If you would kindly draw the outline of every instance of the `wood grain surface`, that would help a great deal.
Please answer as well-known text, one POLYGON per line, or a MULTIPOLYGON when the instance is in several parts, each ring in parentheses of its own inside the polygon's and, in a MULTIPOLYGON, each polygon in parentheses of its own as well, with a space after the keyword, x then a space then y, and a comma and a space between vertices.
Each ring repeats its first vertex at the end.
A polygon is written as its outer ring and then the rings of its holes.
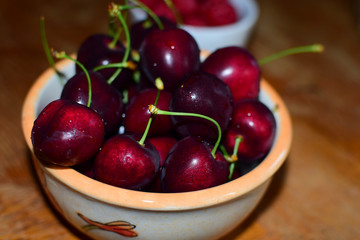
MULTIPOLYGON (((273 182, 259 206, 242 225, 221 240, 276 239, 350 239, 359 239, 360 235, 360 73, 360 30, 356 8, 357 1, 322 0, 314 1, 259 0, 260 17, 249 46, 250 51, 259 59, 286 48, 321 42, 325 47, 323 54, 304 54, 289 57, 262 65, 262 74, 282 95, 292 116, 294 131, 293 145, 286 163, 275 176, 273 182)), ((23 138, 20 124, 22 103, 29 88, 40 73, 48 67, 41 43, 39 23, 40 16, 45 16, 48 39, 52 47, 72 53, 89 34, 107 31, 107 1, 88 1, 84 0, 62 1, 21 0, 17 1, 4 0, 0 2, 0 151, 0 239, 42 239, 63 240, 86 239, 56 214, 44 196, 35 177, 28 149, 23 138)))

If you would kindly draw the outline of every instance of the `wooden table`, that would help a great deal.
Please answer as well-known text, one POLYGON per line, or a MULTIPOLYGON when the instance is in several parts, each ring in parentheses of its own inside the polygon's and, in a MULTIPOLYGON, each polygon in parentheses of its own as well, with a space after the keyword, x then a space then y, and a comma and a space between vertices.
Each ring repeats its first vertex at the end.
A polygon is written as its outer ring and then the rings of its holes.
MULTIPOLYGON (((271 185, 260 205, 247 220, 223 240, 238 239, 355 239, 360 237, 360 70, 360 34, 354 13, 353 2, 344 0, 295 1, 277 0, 259 1, 261 15, 249 48, 258 59, 289 47, 322 42, 326 49, 323 54, 306 54, 288 57, 262 66, 262 73, 283 97, 292 116, 294 132, 293 146, 286 163, 275 176, 271 185)), ((85 239, 81 235, 55 213, 44 196, 35 177, 20 125, 20 116, 22 103, 27 92, 37 76, 48 66, 40 41, 39 19, 41 15, 45 16, 49 42, 56 50, 65 50, 70 53, 74 52, 85 37, 93 33, 107 31, 106 1, 88 1, 84 0, 60 1, 21 0, 16 2, 6 0, 0 2, 0 79, 1 83, 0 98, 0 142, 0 239, 85 239)))

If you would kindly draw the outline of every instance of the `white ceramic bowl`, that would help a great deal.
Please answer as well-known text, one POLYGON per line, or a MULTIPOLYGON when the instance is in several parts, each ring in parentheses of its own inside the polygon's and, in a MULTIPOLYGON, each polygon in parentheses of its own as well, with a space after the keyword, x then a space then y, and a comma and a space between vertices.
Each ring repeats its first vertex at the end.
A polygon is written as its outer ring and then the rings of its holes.
MULTIPOLYGON (((235 23, 223 26, 209 27, 204 27, 185 25, 179 27, 181 27, 189 32, 195 39, 199 45, 200 49, 204 49, 208 50, 212 52, 217 49, 228 46, 239 46, 246 47, 248 43, 259 16, 259 9, 256 0, 229 0, 230 3, 234 8, 239 16, 243 16, 240 20, 235 23)), ((133 22, 139 21, 145 19, 146 15, 142 10, 138 9, 130 10, 130 22, 135 23, 133 22)))
MULTIPOLYGON (((42 165, 33 154, 33 162, 41 183, 51 202, 70 223, 92 238, 106 240, 126 239, 134 235, 140 240, 157 240, 202 239, 207 240, 216 239, 228 233, 239 225, 251 212, 257 205, 267 188, 273 176, 284 162, 289 152, 292 135, 291 121, 287 109, 279 95, 266 81, 262 78, 260 98, 271 110, 277 105, 275 115, 277 126, 276 138, 273 147, 261 164, 247 174, 231 182, 215 187, 198 191, 182 193, 150 193, 123 189, 108 185, 92 179, 70 168, 50 168, 42 165)), ((51 101, 60 97, 62 86, 52 69, 48 69, 39 77, 31 88, 24 102, 22 114, 22 124, 24 136, 29 148, 32 152, 31 131, 34 120, 41 110, 51 101)), ((57 68, 66 73, 68 77, 74 75, 74 64, 68 60, 62 60, 57 64, 57 68)))

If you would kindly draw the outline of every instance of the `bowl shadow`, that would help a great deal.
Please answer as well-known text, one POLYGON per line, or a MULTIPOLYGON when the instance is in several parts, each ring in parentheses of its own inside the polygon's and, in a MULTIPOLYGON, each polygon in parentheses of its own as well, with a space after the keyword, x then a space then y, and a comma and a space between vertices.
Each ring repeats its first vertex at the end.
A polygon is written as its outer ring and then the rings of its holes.
POLYGON ((277 173, 275 173, 271 182, 263 197, 260 201, 258 205, 250 215, 237 227, 227 235, 218 240, 231 240, 236 239, 241 236, 244 231, 248 228, 257 220, 259 216, 267 210, 276 200, 282 191, 283 191, 287 176, 288 169, 289 159, 286 159, 284 163, 280 168, 277 173))

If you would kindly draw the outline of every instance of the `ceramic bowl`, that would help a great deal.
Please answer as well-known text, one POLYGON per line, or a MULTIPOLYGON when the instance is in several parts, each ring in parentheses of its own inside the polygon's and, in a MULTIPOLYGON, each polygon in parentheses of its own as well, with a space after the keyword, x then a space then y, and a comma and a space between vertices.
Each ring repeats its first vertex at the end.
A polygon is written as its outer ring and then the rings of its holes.
MULTIPOLYGON (((201 27, 197 26, 185 25, 180 26, 191 34, 195 39, 199 45, 200 49, 206 49, 212 52, 217 49, 228 46, 239 46, 246 47, 249 41, 259 16, 259 8, 256 0, 228 0, 232 5, 236 11, 238 16, 242 16, 240 20, 235 23, 227 25, 222 26, 208 27, 201 27)), ((130 22, 134 22, 139 21, 145 19, 146 15, 141 9, 135 9, 130 11, 130 22)))
MULTIPOLYGON (((90 178, 70 168, 50 168, 42 165, 33 153, 33 162, 42 186, 51 202, 70 223, 88 235, 95 239, 109 240, 124 239, 135 237, 140 240, 148 239, 153 240, 202 239, 207 240, 216 239, 228 233, 235 228, 249 215, 259 202, 267 188, 273 176, 284 162, 289 152, 292 135, 291 121, 286 107, 282 99, 266 80, 262 79, 260 98, 270 109, 277 107, 275 114, 277 126, 276 138, 271 150, 265 159, 254 169, 242 177, 222 185, 203 190, 183 193, 150 193, 123 189, 105 184, 90 178)), ((62 85, 52 69, 48 69, 39 77, 31 88, 24 102, 22 113, 22 122, 23 132, 28 146, 32 152, 31 133, 34 120, 41 110, 50 102, 60 97, 62 85)), ((68 60, 61 60, 56 66, 69 77, 74 74, 74 64, 68 60)))

